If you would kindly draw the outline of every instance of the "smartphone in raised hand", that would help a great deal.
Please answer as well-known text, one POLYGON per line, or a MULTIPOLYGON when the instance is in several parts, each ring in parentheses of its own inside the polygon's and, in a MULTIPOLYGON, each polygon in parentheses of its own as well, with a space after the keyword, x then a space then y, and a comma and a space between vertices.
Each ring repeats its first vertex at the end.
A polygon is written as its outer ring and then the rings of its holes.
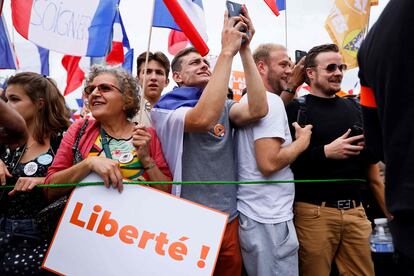
POLYGON ((242 4, 237 3, 230 1, 227 0, 226 2, 226 6, 228 11, 229 17, 240 16, 238 15, 243 14, 242 9, 242 4))
POLYGON ((295 64, 297 64, 303 57, 307 55, 307 52, 305 51, 299 50, 295 50, 295 64))
MULTIPOLYGON (((229 17, 239 16, 240 15, 244 15, 242 8, 243 5, 241 4, 226 0, 226 5, 229 17)), ((240 29, 241 32, 245 32, 249 37, 249 34, 248 30, 244 29, 240 29)), ((245 39, 242 39, 241 45, 245 43, 245 39)))

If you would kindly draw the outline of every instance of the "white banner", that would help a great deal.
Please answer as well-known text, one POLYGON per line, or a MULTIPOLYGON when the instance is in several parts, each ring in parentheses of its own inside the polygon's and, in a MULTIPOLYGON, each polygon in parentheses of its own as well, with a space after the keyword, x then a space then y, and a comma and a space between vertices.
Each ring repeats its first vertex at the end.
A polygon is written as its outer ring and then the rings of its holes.
POLYGON ((228 215, 183 199, 143 186, 132 186, 126 185, 124 191, 120 194, 115 190, 106 188, 102 186, 90 186, 75 189, 66 207, 44 262, 43 267, 59 274, 72 275, 212 275, 218 254, 227 221, 228 215))
POLYGON ((112 28, 119 0, 90 0, 86 1, 80 0, 13 0, 11 3, 13 23, 15 28, 23 37, 44 48, 65 54, 77 56, 102 56, 106 55, 109 45, 112 32, 112 28))

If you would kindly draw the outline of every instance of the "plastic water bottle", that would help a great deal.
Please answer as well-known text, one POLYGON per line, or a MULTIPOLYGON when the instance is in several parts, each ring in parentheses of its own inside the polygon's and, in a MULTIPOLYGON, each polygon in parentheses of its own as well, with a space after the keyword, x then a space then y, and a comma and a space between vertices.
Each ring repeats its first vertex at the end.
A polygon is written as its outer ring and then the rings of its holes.
POLYGON ((378 219, 374 219, 375 227, 372 234, 370 239, 371 249, 372 252, 381 253, 390 253, 394 252, 394 248, 391 235, 386 218, 376 218, 378 219))

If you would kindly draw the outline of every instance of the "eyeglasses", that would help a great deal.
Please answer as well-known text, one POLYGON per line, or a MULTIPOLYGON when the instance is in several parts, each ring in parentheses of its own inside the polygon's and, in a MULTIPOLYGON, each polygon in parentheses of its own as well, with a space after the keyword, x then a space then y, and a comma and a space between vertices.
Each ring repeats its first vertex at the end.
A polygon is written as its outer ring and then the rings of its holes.
POLYGON ((102 84, 96 85, 89 85, 84 88, 84 94, 88 96, 92 94, 95 89, 98 88, 98 91, 102 93, 106 93, 114 90, 115 89, 122 93, 122 91, 117 87, 111 84, 103 83, 102 84))
MULTIPOLYGON (((347 65, 345 64, 329 64, 325 67, 327 68, 322 68, 322 69, 327 71, 328 73, 332 73, 336 71, 338 68, 340 72, 342 72, 346 70, 347 70, 347 65)), ((319 67, 317 66, 311 66, 314 67, 319 67)))

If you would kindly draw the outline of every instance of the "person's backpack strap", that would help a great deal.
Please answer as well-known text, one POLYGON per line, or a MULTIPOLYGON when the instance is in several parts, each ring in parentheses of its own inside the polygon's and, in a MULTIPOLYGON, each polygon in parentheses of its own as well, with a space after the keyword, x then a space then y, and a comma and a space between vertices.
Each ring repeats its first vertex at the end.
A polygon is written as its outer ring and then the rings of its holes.
POLYGON ((308 125, 307 118, 307 110, 306 95, 304 95, 302 96, 297 98, 296 100, 299 105, 296 121, 301 127, 304 127, 307 123, 308 125))
POLYGON ((72 147, 73 155, 74 156, 73 160, 73 164, 76 164, 82 161, 83 159, 82 153, 80 152, 79 145, 80 140, 83 135, 88 124, 88 118, 87 120, 86 118, 84 123, 77 134, 75 141, 72 147))

